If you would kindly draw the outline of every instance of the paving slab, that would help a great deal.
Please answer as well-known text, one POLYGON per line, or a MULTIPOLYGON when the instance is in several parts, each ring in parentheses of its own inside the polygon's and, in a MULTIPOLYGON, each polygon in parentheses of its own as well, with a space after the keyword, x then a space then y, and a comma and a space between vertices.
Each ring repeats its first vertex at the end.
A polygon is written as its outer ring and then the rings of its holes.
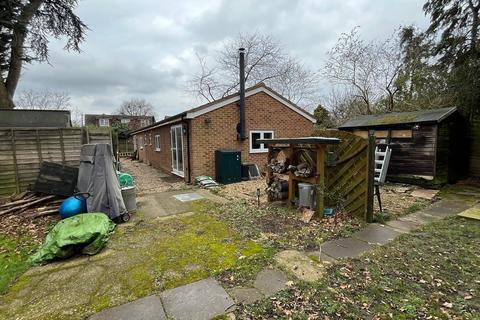
POLYGON ((378 244, 382 245, 387 243, 391 241, 401 234, 401 232, 395 230, 391 227, 379 224, 369 224, 366 228, 353 234, 352 237, 357 239, 362 240, 371 244, 378 244))
POLYGON ((255 288, 236 287, 236 288, 231 289, 230 294, 238 305, 240 303, 247 304, 251 304, 255 302, 264 298, 264 295, 261 293, 255 288))
POLYGON ((411 196, 424 199, 431 200, 436 196, 439 191, 440 190, 428 189, 422 189, 421 188, 414 190, 411 194, 411 196))
POLYGON ((443 200, 433 204, 433 205, 420 212, 426 213, 443 218, 445 217, 452 216, 456 214, 469 208, 470 206, 463 201, 443 200))
POLYGON ((165 291, 160 294, 166 313, 170 319, 181 320, 207 320, 219 315, 223 314, 231 307, 236 304, 214 278, 207 278, 193 283, 165 291))
POLYGON ((462 217, 476 220, 480 220, 480 208, 478 207, 472 207, 472 208, 465 210, 458 214, 458 216, 462 217))
POLYGON ((179 194, 172 196, 176 199, 182 202, 186 202, 198 200, 205 198, 197 193, 182 193, 184 194, 179 194))
POLYGON ((418 222, 405 220, 394 220, 384 223, 389 226, 393 228, 398 231, 405 233, 409 232, 419 227, 420 225, 418 222))
POLYGON ((104 310, 90 317, 89 320, 166 320, 167 318, 163 309, 162 304, 158 296, 154 295, 139 299, 129 303, 104 310))
POLYGON ((354 257, 356 257, 372 248, 369 244, 361 240, 350 238, 345 238, 343 239, 334 240, 326 242, 321 246, 322 252, 336 259, 354 257))
POLYGON ((287 250, 277 253, 274 257, 277 263, 285 269, 289 271, 297 277, 298 279, 309 282, 313 282, 319 280, 323 276, 324 272, 324 267, 314 262, 305 254, 295 250, 287 250))
POLYGON ((284 273, 277 269, 265 269, 258 273, 254 283, 254 287, 262 293, 267 296, 273 295, 279 291, 284 289, 288 286, 286 284, 288 280, 287 276, 284 273))

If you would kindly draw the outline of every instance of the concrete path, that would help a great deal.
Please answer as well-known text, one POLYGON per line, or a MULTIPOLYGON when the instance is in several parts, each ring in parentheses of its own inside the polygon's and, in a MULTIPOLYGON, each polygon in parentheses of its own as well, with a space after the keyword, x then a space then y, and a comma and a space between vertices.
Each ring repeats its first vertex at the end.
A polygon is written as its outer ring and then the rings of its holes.
MULTIPOLYGON (((206 279, 162 292, 159 296, 150 296, 129 303, 105 310, 92 316, 89 320, 138 320, 169 319, 186 320, 193 319, 206 320, 233 310, 235 303, 244 303, 248 304, 272 295, 287 287, 289 280, 285 273, 275 268, 266 268, 257 275, 252 288, 237 287, 230 290, 230 295, 223 289, 215 279, 211 278, 206 279)), ((391 241, 403 233, 407 232, 433 221, 454 215, 467 209, 468 205, 461 201, 447 200, 438 202, 424 210, 388 222, 384 225, 374 223, 355 233, 351 237, 324 242, 319 251, 308 253, 314 255, 319 261, 330 263, 343 258, 356 257, 372 249, 376 245, 383 245, 391 241)), ((323 271, 306 261, 306 255, 297 251, 287 250, 277 254, 275 259, 279 265, 290 270, 297 278, 308 281, 320 279, 323 271)))

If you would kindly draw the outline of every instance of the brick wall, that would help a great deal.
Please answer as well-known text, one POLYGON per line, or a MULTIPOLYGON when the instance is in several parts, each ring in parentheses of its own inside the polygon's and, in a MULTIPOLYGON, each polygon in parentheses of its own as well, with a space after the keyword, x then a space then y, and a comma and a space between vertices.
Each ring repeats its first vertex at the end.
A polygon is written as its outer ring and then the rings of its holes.
MULTIPOLYGON (((192 177, 200 175, 207 175, 215 177, 215 149, 241 149, 242 163, 255 163, 261 168, 265 165, 267 153, 250 153, 249 138, 242 142, 237 141, 236 126, 239 121, 239 108, 236 102, 200 116, 192 120, 192 136, 191 145, 192 177)), ((285 106, 265 93, 261 92, 246 98, 246 133, 249 137, 249 130, 273 130, 275 138, 310 136, 313 132, 313 123, 299 114, 285 106)))
MULTIPOLYGON (((206 175, 215 177, 215 149, 236 149, 242 151, 242 163, 255 163, 261 168, 265 165, 267 153, 250 153, 249 138, 244 141, 237 141, 236 125, 239 121, 239 108, 236 102, 190 120, 191 161, 192 169, 190 176, 192 182, 195 176, 206 175)), ((313 123, 266 94, 262 92, 246 98, 246 133, 248 137, 250 130, 272 130, 276 138, 310 136, 313 132, 313 123)), ((137 141, 140 136, 145 142, 143 149, 139 149, 139 159, 144 162, 154 167, 168 172, 172 172, 171 155, 171 141, 170 130, 171 126, 180 124, 178 122, 148 131, 137 134, 137 141), (155 151, 154 135, 161 134, 161 151, 155 151), (150 146, 150 133, 152 138, 152 143, 150 146)), ((184 133, 183 141, 184 157, 184 171, 188 176, 187 137, 184 133)))

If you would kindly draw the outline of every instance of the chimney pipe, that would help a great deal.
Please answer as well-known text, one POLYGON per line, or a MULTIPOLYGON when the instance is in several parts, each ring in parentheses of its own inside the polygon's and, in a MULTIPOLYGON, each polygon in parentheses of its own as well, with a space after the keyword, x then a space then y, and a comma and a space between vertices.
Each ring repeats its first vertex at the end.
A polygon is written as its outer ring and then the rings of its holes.
POLYGON ((240 121, 238 131, 238 136, 240 140, 244 140, 247 138, 245 133, 246 129, 245 124, 246 119, 245 114, 245 57, 245 48, 239 48, 239 55, 240 85, 240 93, 239 91, 240 97, 239 103, 240 115, 240 121))

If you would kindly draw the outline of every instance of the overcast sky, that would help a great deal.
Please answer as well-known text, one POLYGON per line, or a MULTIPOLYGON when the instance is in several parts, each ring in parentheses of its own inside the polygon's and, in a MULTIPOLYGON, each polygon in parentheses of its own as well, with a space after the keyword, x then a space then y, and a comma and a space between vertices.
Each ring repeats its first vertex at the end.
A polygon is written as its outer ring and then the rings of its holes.
POLYGON ((26 65, 16 94, 26 89, 65 91, 70 93, 73 105, 85 113, 112 113, 124 100, 134 97, 144 98, 154 106, 158 119, 180 112, 201 102, 186 92, 186 82, 197 67, 195 52, 211 54, 227 39, 240 33, 255 30, 272 34, 288 51, 314 70, 321 69, 326 53, 334 44, 341 33, 350 31, 354 26, 360 26, 362 35, 367 39, 385 38, 401 25, 414 24, 420 27, 425 26, 427 21, 421 9, 424 0, 312 0, 306 1, 284 0, 257 1, 251 0, 234 1, 220 0, 169 0, 81 0, 76 12, 89 27, 86 40, 82 47, 82 54, 63 51, 63 41, 52 41, 49 64, 26 65))

